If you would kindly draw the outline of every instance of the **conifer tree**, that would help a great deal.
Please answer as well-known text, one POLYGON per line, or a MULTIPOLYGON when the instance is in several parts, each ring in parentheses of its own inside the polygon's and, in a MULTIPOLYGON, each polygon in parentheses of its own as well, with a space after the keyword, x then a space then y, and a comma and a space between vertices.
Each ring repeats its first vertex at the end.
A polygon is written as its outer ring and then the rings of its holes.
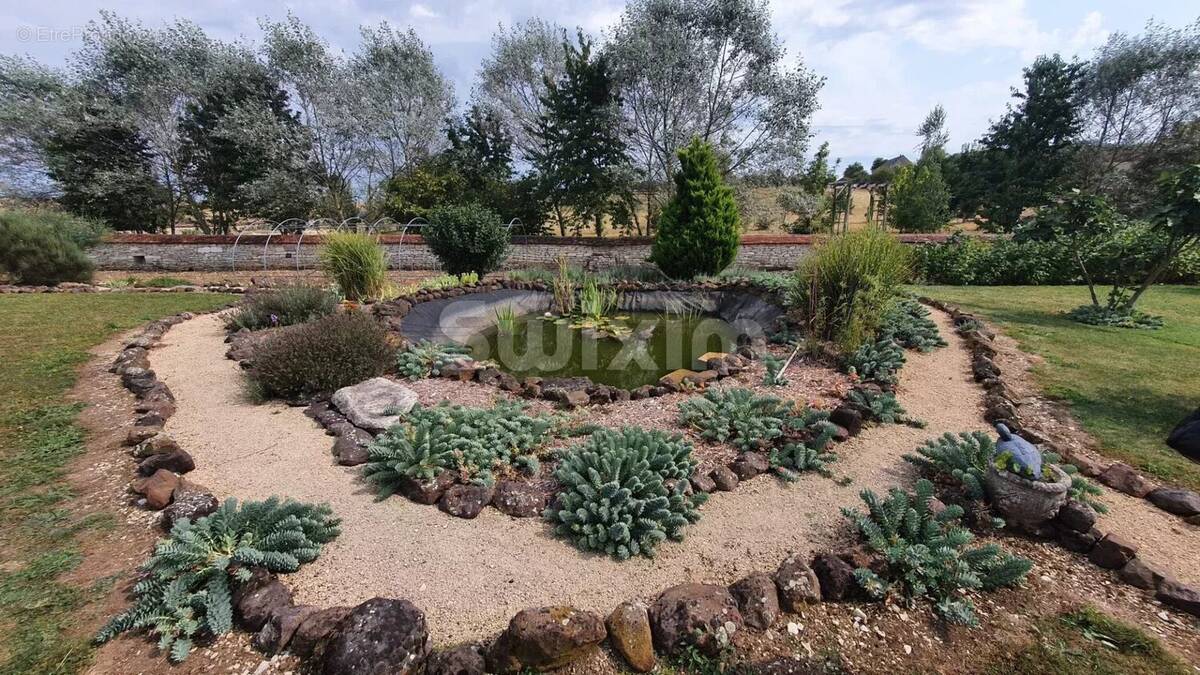
POLYGON ((622 190, 628 162, 625 144, 620 134, 619 95, 605 54, 593 54, 591 41, 580 32, 577 47, 564 40, 565 73, 559 81, 546 81, 546 92, 542 97, 543 113, 533 134, 539 141, 540 149, 532 153, 532 162, 540 178, 542 189, 559 223, 560 234, 565 234, 566 222, 572 222, 577 234, 583 223, 594 222, 598 237, 603 235, 603 218, 611 208, 610 199, 622 190))
POLYGON ((692 142, 678 153, 680 169, 675 176, 676 192, 664 209, 650 259, 667 275, 673 278, 690 278, 704 274, 716 274, 732 263, 736 256, 740 241, 739 215, 733 191, 722 179, 712 147, 695 137, 692 142))

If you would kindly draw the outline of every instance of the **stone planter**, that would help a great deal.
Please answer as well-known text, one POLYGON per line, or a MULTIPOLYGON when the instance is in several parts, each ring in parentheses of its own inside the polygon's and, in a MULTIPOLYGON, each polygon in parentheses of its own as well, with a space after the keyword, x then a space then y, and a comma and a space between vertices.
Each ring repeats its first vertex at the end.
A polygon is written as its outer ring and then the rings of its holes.
POLYGON ((1021 525, 1036 526, 1054 517, 1066 501, 1071 483, 1071 477, 1055 465, 1049 465, 1057 479, 1053 481, 1037 481, 1025 478, 1008 471, 998 470, 993 466, 989 466, 985 479, 987 491, 993 505, 1002 516, 1021 525))

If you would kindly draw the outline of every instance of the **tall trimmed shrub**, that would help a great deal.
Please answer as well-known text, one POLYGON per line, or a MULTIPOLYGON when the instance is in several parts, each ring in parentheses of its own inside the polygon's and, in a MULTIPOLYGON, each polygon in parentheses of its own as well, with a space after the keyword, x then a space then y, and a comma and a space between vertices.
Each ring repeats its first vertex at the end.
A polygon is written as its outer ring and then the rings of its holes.
POLYGON ((429 212, 430 224, 424 227, 422 233, 426 243, 447 273, 455 275, 475 273, 481 276, 499 268, 508 254, 509 239, 499 216, 494 212, 477 204, 437 207, 429 212))
POLYGON ((25 285, 56 285, 62 282, 90 282, 94 267, 81 247, 72 240, 75 233, 61 229, 37 215, 18 211, 1 211, 0 216, 0 269, 13 283, 25 285))
POLYGON ((848 354, 873 338, 899 286, 908 281, 911 275, 911 254, 896 238, 880 230, 870 229, 834 236, 821 244, 803 260, 797 275, 797 302, 806 319, 810 337, 837 343, 848 354))
POLYGON ((342 294, 349 300, 379 299, 383 294, 387 283, 387 256, 383 248, 369 235, 350 232, 329 234, 319 254, 321 270, 336 282, 342 294))
POLYGON ((723 181, 712 147, 694 138, 688 146, 679 151, 680 169, 675 176, 675 194, 663 210, 650 258, 667 276, 681 279, 704 275, 715 275, 730 265, 735 259, 740 241, 739 215, 733 190, 723 181))

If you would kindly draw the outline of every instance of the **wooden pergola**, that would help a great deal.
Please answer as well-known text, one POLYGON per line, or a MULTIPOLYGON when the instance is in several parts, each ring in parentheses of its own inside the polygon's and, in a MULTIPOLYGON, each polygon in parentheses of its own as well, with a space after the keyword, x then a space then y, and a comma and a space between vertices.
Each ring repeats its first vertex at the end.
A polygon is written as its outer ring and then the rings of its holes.
POLYGON ((850 213, 853 207, 853 190, 867 190, 869 194, 869 201, 867 213, 867 219, 878 226, 886 228, 888 224, 889 208, 889 182, 855 182, 840 179, 830 184, 832 202, 830 222, 830 232, 844 232, 848 231, 850 213))

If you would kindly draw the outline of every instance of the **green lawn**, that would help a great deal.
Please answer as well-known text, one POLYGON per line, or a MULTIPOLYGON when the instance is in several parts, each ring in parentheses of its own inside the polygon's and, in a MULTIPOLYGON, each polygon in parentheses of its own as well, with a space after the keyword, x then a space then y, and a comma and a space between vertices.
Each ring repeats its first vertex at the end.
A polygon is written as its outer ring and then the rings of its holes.
POLYGON ((115 333, 176 312, 210 310, 232 301, 232 296, 200 294, 135 294, 131 293, 0 295, 0 565, 0 673, 72 673, 81 670, 91 658, 86 636, 78 633, 80 617, 115 581, 98 578, 85 588, 58 580, 81 562, 81 541, 101 534, 115 522, 110 513, 81 519, 64 507, 73 495, 63 475, 69 461, 83 451, 83 432, 75 423, 79 408, 62 400, 76 379, 77 367, 88 359, 88 350, 115 333))
POLYGON ((1041 355, 1046 361, 1034 373, 1047 395, 1068 402, 1086 430, 1097 438, 1105 455, 1126 462, 1165 481, 1200 490, 1200 466, 1169 449, 1163 442, 1172 427, 1200 403, 1200 287, 1163 286, 1150 290, 1139 305, 1145 311, 1162 316, 1167 325, 1159 331, 1094 327, 1066 320, 1062 313, 1088 301, 1085 287, 923 287, 917 291, 980 313, 1018 341, 1024 350, 1041 355))

